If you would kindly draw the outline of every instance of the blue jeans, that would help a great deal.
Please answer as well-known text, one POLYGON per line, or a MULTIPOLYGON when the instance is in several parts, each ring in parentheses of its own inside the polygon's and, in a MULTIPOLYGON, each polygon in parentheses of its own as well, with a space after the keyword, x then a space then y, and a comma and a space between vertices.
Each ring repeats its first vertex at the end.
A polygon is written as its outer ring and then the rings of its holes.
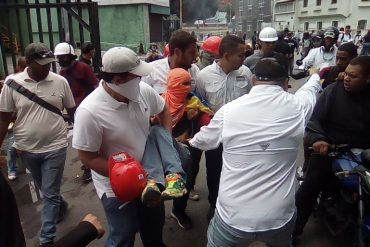
POLYGON ((295 214, 289 222, 282 227, 278 229, 271 230, 260 232, 244 232, 234 229, 224 223, 216 210, 215 215, 212 219, 208 228, 207 235, 208 240, 207 247, 236 247, 249 246, 252 242, 259 241, 263 242, 269 247, 291 247, 292 238, 292 234, 295 222, 295 214))
POLYGON ((14 131, 10 130, 8 132, 8 141, 7 158, 7 162, 8 174, 12 173, 16 173, 16 151, 14 147, 13 148, 14 138, 13 132, 14 131))
MULTIPOLYGON (((186 175, 182 167, 182 163, 180 158, 179 153, 175 147, 173 138, 169 132, 161 126, 156 125, 151 127, 149 136, 147 140, 144 154, 141 162, 144 168, 148 174, 148 179, 152 179, 160 184, 165 185, 165 174, 176 173, 180 175, 185 182, 186 179, 186 175)), ((187 152, 184 150, 180 147, 183 152, 187 152)))
POLYGON ((19 152, 19 157, 26 166, 29 171, 30 171, 36 185, 41 191, 43 195, 42 223, 40 237, 40 243, 46 243, 52 241, 56 236, 56 227, 60 206, 62 199, 60 193, 60 188, 66 157, 67 148, 63 148, 58 150, 42 153, 32 153, 24 151, 19 152))
POLYGON ((368 43, 363 43, 363 47, 361 53, 361 55, 370 55, 370 42, 368 43))
POLYGON ((120 208, 123 203, 119 201, 116 197, 107 198, 105 193, 101 199, 108 223, 109 231, 109 235, 105 243, 105 247, 130 247, 134 246, 135 236, 136 232, 139 231, 141 236, 142 241, 145 247, 165 247, 162 238, 162 233, 165 216, 164 205, 152 208, 148 208, 142 205, 139 199, 131 202, 120 208))

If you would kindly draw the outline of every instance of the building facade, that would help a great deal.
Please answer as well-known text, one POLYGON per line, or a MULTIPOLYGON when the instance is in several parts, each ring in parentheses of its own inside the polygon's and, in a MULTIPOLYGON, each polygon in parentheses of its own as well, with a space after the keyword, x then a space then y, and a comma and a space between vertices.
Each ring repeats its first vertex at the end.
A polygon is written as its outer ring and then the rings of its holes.
POLYGON ((236 31, 240 33, 246 32, 249 38, 253 36, 253 32, 261 30, 263 27, 272 25, 272 0, 234 0, 234 4, 233 4, 235 12, 236 31))
POLYGON ((274 18, 273 25, 278 31, 287 27, 293 31, 308 31, 324 29, 329 26, 334 26, 338 28, 344 27, 349 24, 354 34, 356 30, 360 30, 364 35, 370 27, 369 22, 370 4, 370 0, 287 0, 275 0, 273 6, 273 14, 274 18))

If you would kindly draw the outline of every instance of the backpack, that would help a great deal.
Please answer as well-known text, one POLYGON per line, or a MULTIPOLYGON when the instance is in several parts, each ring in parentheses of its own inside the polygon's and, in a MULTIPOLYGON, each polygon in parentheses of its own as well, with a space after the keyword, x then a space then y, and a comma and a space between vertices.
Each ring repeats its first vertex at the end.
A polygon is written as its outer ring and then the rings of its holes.
MULTIPOLYGON (((341 40, 340 42, 343 42, 344 37, 345 33, 342 33, 341 40)), ((349 40, 351 40, 352 36, 351 37, 351 33, 349 33, 349 40)))

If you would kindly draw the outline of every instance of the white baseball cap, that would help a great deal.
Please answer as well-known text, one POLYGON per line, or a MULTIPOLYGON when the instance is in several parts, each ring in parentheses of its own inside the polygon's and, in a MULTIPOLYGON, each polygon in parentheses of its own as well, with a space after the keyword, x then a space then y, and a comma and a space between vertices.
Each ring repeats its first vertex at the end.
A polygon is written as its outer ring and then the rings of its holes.
POLYGON ((274 42, 278 40, 278 36, 276 30, 274 28, 268 27, 266 27, 262 29, 259 34, 259 40, 265 42, 274 42))
POLYGON ((110 49, 103 55, 102 62, 102 67, 101 71, 107 73, 122 73, 129 72, 136 75, 141 76, 145 76, 151 73, 153 69, 151 65, 139 59, 136 53, 130 49, 125 47, 115 47, 110 49))

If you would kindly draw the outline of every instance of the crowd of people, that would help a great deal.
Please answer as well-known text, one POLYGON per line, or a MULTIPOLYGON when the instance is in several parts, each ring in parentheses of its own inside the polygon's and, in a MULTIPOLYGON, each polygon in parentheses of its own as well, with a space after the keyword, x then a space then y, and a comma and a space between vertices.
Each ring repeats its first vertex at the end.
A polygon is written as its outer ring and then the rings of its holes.
MULTIPOLYGON (((62 111, 66 110, 73 125, 72 147, 76 149, 84 169, 83 180, 93 182, 108 223, 108 236, 104 246, 134 246, 136 232, 140 232, 143 245, 157 247, 166 246, 163 240, 163 228, 165 220, 164 200, 173 200, 171 215, 182 229, 192 229, 193 223, 186 210, 189 199, 198 200, 199 196, 194 190, 201 157, 204 150, 209 207, 207 216, 208 224, 208 247, 245 246, 256 240, 277 247, 289 246, 300 236, 313 209, 314 202, 332 174, 327 154, 329 145, 335 143, 349 143, 352 147, 370 149, 370 128, 370 56, 358 56, 356 41, 347 31, 340 33, 335 27, 329 27, 311 38, 305 33, 302 39, 302 69, 308 70, 309 77, 301 88, 294 94, 288 92, 290 75, 294 67, 294 54, 298 52, 299 44, 290 32, 283 34, 267 26, 259 32, 255 44, 247 45, 243 39, 233 35, 208 37, 199 49, 196 38, 184 30, 173 32, 163 56, 152 46, 158 57, 148 56, 148 62, 142 61, 134 51, 124 47, 113 47, 103 54, 100 81, 90 67, 95 50, 92 44, 84 45, 78 61, 73 47, 65 42, 58 44, 53 51, 41 43, 32 43, 25 48, 25 62, 19 62, 20 70, 5 79, 0 98, 0 144, 7 135, 12 141, 10 153, 17 156, 26 166, 43 195, 42 221, 39 239, 41 246, 63 246, 56 239, 56 226, 63 218, 68 206, 60 191, 67 150, 67 125, 62 111), (296 173, 298 148, 303 139, 305 144, 305 180, 297 191, 296 173), (309 121, 316 122, 326 132, 321 134, 304 131, 309 121), (59 75, 50 71, 51 65, 56 60, 61 68, 59 75), (312 146, 317 156, 312 156, 307 148, 312 146), (251 53, 257 45, 259 49, 251 53)), ((10 227, 0 223, 0 230, 6 232, 4 246, 26 246, 14 197, 7 183, 1 174, 1 199, 0 214, 13 219, 14 224, 10 227)), ((71 233, 74 237, 64 237, 65 241, 81 238, 88 242, 104 233, 100 223, 90 215, 84 223, 71 233)), ((16 177, 14 160, 8 158, 8 177, 11 181, 16 177)), ((362 50, 366 49, 365 37, 362 50)))

